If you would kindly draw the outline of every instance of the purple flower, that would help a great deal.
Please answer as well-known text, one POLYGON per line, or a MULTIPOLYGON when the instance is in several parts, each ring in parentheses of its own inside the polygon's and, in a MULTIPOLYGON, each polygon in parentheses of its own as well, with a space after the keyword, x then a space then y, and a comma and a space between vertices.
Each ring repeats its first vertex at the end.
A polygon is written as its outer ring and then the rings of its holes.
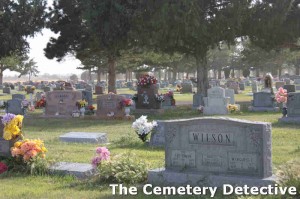
POLYGON ((15 114, 8 113, 4 115, 2 119, 2 123, 5 125, 9 123, 15 116, 15 114))
POLYGON ((101 160, 102 160, 100 156, 97 156, 93 158, 92 161, 92 165, 93 167, 97 167, 101 162, 101 160))

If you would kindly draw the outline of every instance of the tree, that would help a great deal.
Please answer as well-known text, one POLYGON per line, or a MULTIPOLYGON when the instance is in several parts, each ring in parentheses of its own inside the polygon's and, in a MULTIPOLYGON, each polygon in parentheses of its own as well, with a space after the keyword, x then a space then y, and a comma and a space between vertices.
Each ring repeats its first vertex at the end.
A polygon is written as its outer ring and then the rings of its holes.
POLYGON ((129 0, 104 0, 100 1, 88 0, 58 0, 56 4, 54 1, 54 8, 51 12, 49 26, 51 30, 57 33, 60 32, 60 36, 56 39, 52 38, 47 45, 46 52, 46 57, 51 58, 57 57, 59 60, 68 52, 72 52, 75 54, 84 49, 89 49, 99 51, 103 54, 106 60, 109 77, 108 84, 108 92, 116 92, 115 84, 116 76, 116 62, 117 58, 120 54, 120 50, 126 49, 130 47, 130 43, 135 40, 130 40, 129 33, 131 30, 135 11, 138 7, 137 2, 129 0))
POLYGON ((23 61, 18 68, 18 69, 15 70, 18 72, 20 72, 19 78, 24 75, 28 75, 29 81, 31 81, 31 77, 34 76, 36 77, 37 76, 39 72, 37 68, 38 68, 38 67, 34 61, 35 60, 31 59, 27 61, 23 61))
POLYGON ((208 83, 208 72, 207 57, 209 49, 219 45, 221 41, 225 41, 228 43, 234 43, 235 38, 241 34, 241 24, 242 24, 250 6, 251 1, 240 1, 236 0, 226 1, 219 0, 204 1, 194 0, 186 1, 182 0, 176 1, 166 0, 168 1, 149 1, 148 6, 149 7, 148 12, 144 17, 143 21, 147 22, 147 17, 151 16, 151 20, 148 20, 149 23, 141 23, 141 31, 145 30, 149 33, 141 34, 141 36, 147 35, 146 37, 154 38, 151 42, 151 44, 162 51, 171 53, 176 52, 189 55, 194 57, 196 61, 197 71, 197 83, 198 93, 202 93, 204 96, 207 95, 208 83))
POLYGON ((26 54, 28 50, 29 46, 26 40, 27 36, 34 36, 35 33, 39 31, 44 27, 46 0, 18 0, 14 1, 10 0, 1 0, 0 3, 0 46, 1 44, 0 53, 0 60, 2 60, 0 64, 0 84, 2 84, 3 78, 3 72, 7 69, 13 70, 14 66, 13 64, 5 64, 5 60, 3 63, 3 59, 10 59, 17 54, 26 54))

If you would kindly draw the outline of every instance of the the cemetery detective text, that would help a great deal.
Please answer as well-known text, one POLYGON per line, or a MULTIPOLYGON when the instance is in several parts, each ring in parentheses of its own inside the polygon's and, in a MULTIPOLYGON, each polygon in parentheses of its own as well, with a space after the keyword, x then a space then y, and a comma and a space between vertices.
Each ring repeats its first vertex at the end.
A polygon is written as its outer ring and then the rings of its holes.
POLYGON ((128 187, 122 184, 109 184, 112 189, 112 195, 137 195, 140 191, 145 195, 161 195, 165 196, 176 195, 200 195, 213 197, 216 195, 217 191, 221 191, 222 195, 281 195, 296 195, 297 191, 296 187, 290 186, 292 187, 282 187, 276 184, 275 185, 271 185, 259 187, 255 187, 246 185, 242 186, 233 186, 229 184, 224 184, 221 188, 215 187, 208 187, 192 186, 188 185, 175 187, 173 186, 167 186, 163 187, 159 186, 155 186, 151 184, 146 184, 139 188, 135 186, 128 187))

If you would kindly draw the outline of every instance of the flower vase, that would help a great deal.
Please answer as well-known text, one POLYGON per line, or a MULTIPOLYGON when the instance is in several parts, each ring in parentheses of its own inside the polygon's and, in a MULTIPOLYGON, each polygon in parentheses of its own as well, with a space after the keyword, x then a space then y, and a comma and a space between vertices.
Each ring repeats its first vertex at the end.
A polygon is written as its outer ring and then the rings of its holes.
POLYGON ((45 115, 45 111, 46 113, 45 108, 45 107, 42 108, 43 115, 45 115))
POLYGON ((283 119, 285 117, 287 117, 287 107, 283 107, 282 110, 282 115, 283 119))
POLYGON ((125 107, 125 116, 128 116, 129 118, 130 114, 130 107, 125 107))
POLYGON ((80 114, 83 118, 85 114, 85 107, 81 107, 80 110, 80 114))

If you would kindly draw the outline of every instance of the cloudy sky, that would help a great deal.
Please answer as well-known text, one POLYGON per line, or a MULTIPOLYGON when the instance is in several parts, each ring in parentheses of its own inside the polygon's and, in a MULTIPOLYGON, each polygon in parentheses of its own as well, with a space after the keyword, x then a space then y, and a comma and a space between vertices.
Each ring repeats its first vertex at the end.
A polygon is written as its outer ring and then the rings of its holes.
MULTIPOLYGON (((80 61, 76 59, 73 57, 67 57, 64 61, 58 62, 54 60, 50 60, 45 57, 43 49, 44 49, 51 36, 55 38, 55 34, 48 29, 44 29, 41 33, 39 33, 33 38, 28 38, 28 41, 30 45, 30 51, 29 56, 34 59, 35 62, 37 62, 38 69, 40 72, 40 74, 48 73, 51 74, 74 74, 72 73, 78 74, 82 73, 82 70, 75 69, 80 65, 80 61)), ((8 70, 4 71, 4 76, 10 76, 19 73, 12 72, 8 70)), ((48 4, 52 5, 52 0, 48 0, 48 4)))

